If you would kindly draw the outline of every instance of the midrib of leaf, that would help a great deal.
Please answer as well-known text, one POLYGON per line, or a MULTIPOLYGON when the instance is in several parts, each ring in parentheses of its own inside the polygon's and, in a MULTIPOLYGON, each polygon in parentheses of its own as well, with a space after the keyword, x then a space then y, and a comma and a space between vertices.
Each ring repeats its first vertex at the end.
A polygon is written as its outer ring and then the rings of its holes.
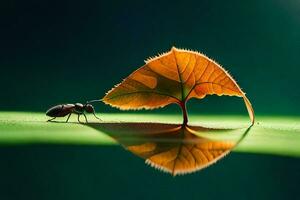
MULTIPOLYGON (((178 159, 178 157, 181 153, 183 144, 183 140, 180 140, 180 142, 177 153, 176 158, 175 157, 173 166, 172 171, 172 173, 171 171, 172 175, 176 175, 174 174, 175 172, 176 163, 178 159)), ((184 134, 184 129, 181 129, 180 133, 181 139, 184 137, 185 133, 184 134)))
POLYGON ((182 100, 185 104, 185 101, 184 88, 181 74, 179 69, 176 55, 174 51, 172 49, 172 52, 174 56, 177 70, 178 75, 181 88, 181 102, 182 100))

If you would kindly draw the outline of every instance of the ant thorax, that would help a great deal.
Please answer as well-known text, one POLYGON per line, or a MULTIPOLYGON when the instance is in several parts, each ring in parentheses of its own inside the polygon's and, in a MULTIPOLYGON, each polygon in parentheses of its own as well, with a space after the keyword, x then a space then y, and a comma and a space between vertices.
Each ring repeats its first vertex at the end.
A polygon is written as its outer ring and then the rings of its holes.
POLYGON ((80 113, 84 112, 85 106, 84 105, 80 103, 76 103, 75 105, 74 112, 76 113, 80 113))

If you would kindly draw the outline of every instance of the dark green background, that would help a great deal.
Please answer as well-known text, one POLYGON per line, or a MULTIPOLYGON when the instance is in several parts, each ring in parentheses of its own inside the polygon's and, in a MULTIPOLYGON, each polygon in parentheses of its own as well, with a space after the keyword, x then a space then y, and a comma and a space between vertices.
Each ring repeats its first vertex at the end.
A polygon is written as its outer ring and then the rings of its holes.
MULTIPOLYGON (((235 78, 251 100, 257 114, 270 115, 299 115, 300 105, 299 81, 300 63, 300 1, 282 0, 220 1, 168 1, 41 1, 32 1, 9 1, 0 3, 0 59, 1 75, 0 110, 29 111, 43 111, 55 104, 67 102, 84 102, 91 99, 100 98, 112 87, 140 66, 146 58, 169 50, 172 46, 197 50, 204 53, 224 66, 235 78)), ((212 199, 221 198, 228 199, 296 199, 300 176, 300 161, 296 159, 240 154, 233 154, 212 167, 192 175, 174 178, 149 168, 139 159, 117 147, 52 147, 0 147, 0 199, 105 199, 135 197, 150 199, 154 196, 158 199, 212 199)), ((188 104, 191 113, 246 113, 242 99, 231 97, 212 97, 201 100, 193 100, 188 104)), ((97 112, 117 112, 117 110, 97 103, 97 112)), ((170 106, 162 112, 180 112, 176 106, 170 106)))
MULTIPOLYGON (((173 46, 197 50, 204 53, 224 66, 233 76, 248 95, 254 106, 256 113, 263 114, 299 114, 300 106, 299 80, 300 64, 300 2, 272 0, 266 1, 171 1, 167 2, 139 1, 34 1, 10 1, 5 5, 1 5, 0 58, 1 74, 1 110, 28 110, 45 111, 48 107, 58 103, 82 101, 98 98, 102 98, 107 91, 144 63, 147 58, 169 50, 173 46)), ((198 113, 208 112, 244 112, 243 102, 237 98, 228 98, 224 97, 198 101, 189 105, 191 111, 198 113)), ((98 111, 118 111, 99 104, 98 111)))

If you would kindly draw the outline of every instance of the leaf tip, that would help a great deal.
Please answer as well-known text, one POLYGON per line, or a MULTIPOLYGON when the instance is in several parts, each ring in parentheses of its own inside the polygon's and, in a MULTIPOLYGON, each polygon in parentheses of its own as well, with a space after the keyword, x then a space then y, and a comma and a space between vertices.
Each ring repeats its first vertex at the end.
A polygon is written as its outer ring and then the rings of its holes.
POLYGON ((174 51, 178 50, 175 46, 172 46, 171 51, 173 51, 176 50, 174 51))
POLYGON ((254 125, 255 121, 255 115, 254 110, 250 101, 245 95, 245 93, 243 97, 248 113, 251 121, 251 125, 254 125))

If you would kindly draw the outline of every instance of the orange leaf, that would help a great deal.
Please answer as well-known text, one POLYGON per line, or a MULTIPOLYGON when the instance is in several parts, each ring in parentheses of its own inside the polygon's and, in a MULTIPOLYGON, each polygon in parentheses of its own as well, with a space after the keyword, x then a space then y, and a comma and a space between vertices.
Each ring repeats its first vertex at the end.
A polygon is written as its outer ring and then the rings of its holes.
POLYGON ((243 98, 251 120, 252 124, 254 123, 254 112, 250 102, 245 95, 245 94, 231 76, 218 64, 204 55, 197 52, 178 49, 174 47, 170 51, 157 57, 148 60, 145 65, 135 71, 130 75, 121 83, 107 93, 103 100, 106 104, 126 110, 131 109, 152 109, 162 107, 172 103, 176 103, 180 105, 183 111, 184 123, 185 125, 187 122, 186 102, 191 98, 196 98, 201 99, 208 95, 216 94, 220 96, 225 95, 242 97, 243 98))

